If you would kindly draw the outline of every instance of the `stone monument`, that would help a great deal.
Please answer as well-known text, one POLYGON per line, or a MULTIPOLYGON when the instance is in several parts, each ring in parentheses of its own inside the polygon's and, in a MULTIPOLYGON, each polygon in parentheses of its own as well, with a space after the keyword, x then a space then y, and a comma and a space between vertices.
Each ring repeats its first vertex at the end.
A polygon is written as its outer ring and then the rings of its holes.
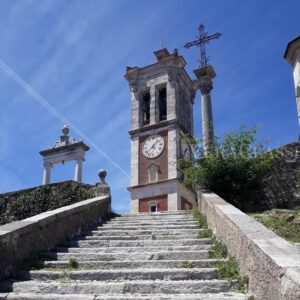
POLYGON ((295 91, 298 115, 298 121, 300 125, 300 36, 298 36, 298 37, 288 43, 284 56, 284 57, 292 67, 293 69, 293 74, 295 91))
POLYGON ((76 161, 75 170, 75 175, 74 180, 78 182, 82 182, 82 164, 84 160, 85 152, 89 150, 89 148, 84 142, 80 140, 78 141, 68 136, 69 128, 66 124, 62 129, 62 135, 60 136, 60 140, 55 142, 54 146, 49 149, 44 150, 39 152, 43 158, 44 166, 43 185, 49 184, 51 176, 51 169, 54 164, 60 163, 64 164, 66 162, 74 160, 76 161))

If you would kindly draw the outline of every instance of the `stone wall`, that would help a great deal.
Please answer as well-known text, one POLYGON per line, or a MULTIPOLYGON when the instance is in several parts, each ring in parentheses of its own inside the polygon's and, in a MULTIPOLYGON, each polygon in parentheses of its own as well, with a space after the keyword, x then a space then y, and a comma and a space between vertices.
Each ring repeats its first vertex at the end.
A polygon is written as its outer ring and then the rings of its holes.
POLYGON ((279 156, 274 161, 272 168, 266 175, 264 180, 266 185, 264 192, 264 198, 262 202, 262 207, 259 209, 282 208, 292 208, 296 206, 300 206, 300 142, 296 142, 294 143, 288 144, 274 151, 279 156))
POLYGON ((50 211, 19 221, 0 226, 0 251, 1 255, 0 266, 0 279, 9 276, 13 276, 17 270, 19 263, 57 245, 64 242, 68 239, 72 238, 80 229, 88 225, 96 222, 110 213, 111 205, 111 201, 110 197, 96 197, 54 210, 50 211))
POLYGON ((276 234, 255 220, 225 201, 214 193, 199 192, 198 197, 199 210, 207 217, 208 225, 219 240, 221 240, 227 247, 230 255, 235 257, 240 267, 241 274, 249 276, 249 293, 259 300, 293 300, 300 299, 300 250, 293 244, 276 235, 276 234))

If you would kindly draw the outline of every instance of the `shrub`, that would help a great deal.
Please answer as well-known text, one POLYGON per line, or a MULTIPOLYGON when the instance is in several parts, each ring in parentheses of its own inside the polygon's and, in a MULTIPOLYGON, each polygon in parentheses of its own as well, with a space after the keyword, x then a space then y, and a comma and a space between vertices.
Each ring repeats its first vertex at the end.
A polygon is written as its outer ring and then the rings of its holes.
POLYGON ((256 141, 257 128, 253 128, 247 131, 243 125, 238 132, 227 133, 223 139, 215 137, 213 142, 209 147, 209 151, 205 155, 202 143, 194 141, 190 143, 194 146, 194 152, 196 157, 194 161, 186 161, 182 160, 180 163, 181 171, 183 175, 185 184, 212 191, 225 199, 232 204, 243 210, 251 210, 259 201, 264 188, 264 184, 263 180, 264 176, 271 167, 275 153, 267 152, 265 145, 256 141))
POLYGON ((93 197, 94 195, 92 188, 86 187, 76 182, 69 181, 56 185, 47 185, 38 187, 34 189, 11 193, 0 195, 0 225, 2 225, 14 221, 20 220, 51 210, 93 197))

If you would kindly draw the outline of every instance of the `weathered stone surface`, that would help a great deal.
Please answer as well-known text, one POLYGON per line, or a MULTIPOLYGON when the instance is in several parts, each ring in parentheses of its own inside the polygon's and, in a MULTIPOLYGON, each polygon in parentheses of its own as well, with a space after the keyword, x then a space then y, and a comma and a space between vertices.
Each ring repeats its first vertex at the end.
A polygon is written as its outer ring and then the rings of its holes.
POLYGON ((237 283, 218 279, 216 266, 225 259, 208 259, 208 252, 212 244, 212 239, 201 239, 197 237, 201 229, 196 229, 196 222, 192 221, 190 213, 175 212, 166 214, 152 215, 124 216, 107 222, 103 227, 96 224, 87 231, 82 231, 81 235, 59 247, 55 248, 47 253, 48 260, 38 263, 41 269, 20 272, 18 281, 0 283, 0 291, 12 291, 12 293, 0 295, 0 299, 54 299, 58 300, 63 299, 108 299, 112 300, 139 299, 167 299, 171 300, 182 299, 247 300, 247 295, 233 293, 237 283), (108 235, 102 236, 97 234, 111 232, 115 222, 121 218, 138 225, 134 227, 125 223, 124 229, 114 229, 114 235, 108 235), (182 222, 180 227, 175 221, 178 216, 182 222), (152 232, 160 232, 160 240, 152 232), (174 224, 167 226, 168 220, 173 220, 174 224), (144 224, 144 217, 148 219, 149 224, 144 224), (72 260, 76 265, 72 270, 71 265, 72 260), (83 233, 91 235, 82 237, 83 233), (192 235, 189 231, 196 231, 192 235), (190 223, 185 225, 184 220, 190 223), (140 234, 142 226, 143 235, 140 234))
POLYGON ((97 222, 108 213, 110 206, 110 197, 97 197, 51 211, 46 212, 24 220, 0 226, 0 251, 2 259, 0 261, 0 277, 8 276, 14 273, 18 264, 23 260, 33 256, 43 250, 45 250, 63 242, 76 234, 80 229, 89 224, 97 222))
POLYGON ((246 215, 213 193, 199 193, 199 208, 202 213, 206 215, 209 226, 220 240, 227 245, 230 254, 236 258, 239 264, 242 273, 249 276, 249 290, 257 299, 274 300, 293 300, 300 299, 300 251, 297 246, 281 238, 258 222, 252 218, 246 215))
POLYGON ((60 294, 53 294, 41 295, 30 293, 14 294, 16 293, 6 294, 0 294, 0 299, 2 300, 6 299, 7 300, 130 300, 128 299, 137 300, 200 300, 247 300, 249 296, 245 295, 236 293, 229 292, 227 293, 223 293, 213 294, 209 293, 201 294, 190 294, 166 295, 162 294, 152 295, 131 294, 115 295, 99 295, 87 294, 83 295, 71 294, 66 295, 60 294))
POLYGON ((256 210, 260 209, 281 208, 293 208, 300 205, 300 184, 299 180, 300 162, 300 143, 299 141, 286 145, 274 151, 279 153, 280 155, 275 159, 271 169, 266 175, 264 179, 266 187, 262 196, 259 202, 261 203, 261 207, 255 207, 256 210))

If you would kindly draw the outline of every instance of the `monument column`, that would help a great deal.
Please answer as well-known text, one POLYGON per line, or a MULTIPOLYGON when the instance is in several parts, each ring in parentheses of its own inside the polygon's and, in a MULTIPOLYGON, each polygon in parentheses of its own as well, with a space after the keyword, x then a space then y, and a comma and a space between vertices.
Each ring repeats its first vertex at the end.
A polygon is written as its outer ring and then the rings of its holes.
POLYGON ((78 182, 82 182, 82 166, 83 158, 78 158, 76 159, 75 172, 75 176, 74 180, 78 182))
POLYGON ((206 66, 195 69, 194 72, 196 76, 198 84, 202 97, 201 96, 202 118, 202 125, 203 141, 204 151, 207 155, 210 146, 213 142, 214 135, 213 120, 212 108, 211 97, 210 93, 213 88, 213 83, 212 79, 216 76, 214 69, 211 65, 206 65, 206 66))
POLYGON ((298 121, 300 126, 300 36, 298 36, 298 37, 288 43, 284 56, 284 57, 292 67, 293 69, 293 75, 295 91, 297 108, 298 114, 298 121))
POLYGON ((43 185, 50 184, 51 171, 52 165, 53 167, 52 163, 48 162, 44 162, 44 168, 43 181, 43 185))

